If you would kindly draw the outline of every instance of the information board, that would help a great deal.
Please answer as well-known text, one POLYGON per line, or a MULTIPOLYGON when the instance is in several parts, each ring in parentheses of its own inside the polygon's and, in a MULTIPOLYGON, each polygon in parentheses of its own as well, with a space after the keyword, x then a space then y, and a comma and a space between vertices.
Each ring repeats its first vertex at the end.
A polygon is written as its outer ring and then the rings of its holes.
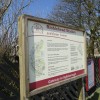
MULTIPOLYGON (((41 91, 43 91, 60 85, 76 79, 81 78, 86 75, 86 40, 85 33, 80 29, 70 28, 63 25, 52 22, 42 19, 32 17, 28 16, 25 16, 20 18, 19 25, 21 29, 20 34, 20 54, 21 56, 20 61, 21 65, 20 63, 21 68, 20 69, 20 74, 22 71, 24 67, 24 71, 26 86, 29 92, 34 91, 31 93, 35 94, 40 92, 39 91, 41 91), (23 66, 23 62, 25 62, 25 63, 23 66), (21 67, 24 66, 23 68, 21 67), (38 92, 36 91, 37 90, 38 90, 38 92)), ((21 80, 22 78, 24 76, 21 76, 21 80)))

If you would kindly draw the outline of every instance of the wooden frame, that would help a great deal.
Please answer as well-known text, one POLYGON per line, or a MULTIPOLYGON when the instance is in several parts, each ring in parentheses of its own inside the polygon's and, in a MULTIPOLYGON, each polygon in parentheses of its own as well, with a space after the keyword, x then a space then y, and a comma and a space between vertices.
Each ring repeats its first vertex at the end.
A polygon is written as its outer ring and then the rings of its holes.
POLYGON ((76 80, 83 77, 87 75, 87 63, 86 59, 87 60, 86 51, 85 53, 85 59, 84 57, 85 61, 86 61, 84 65, 85 65, 85 73, 83 75, 74 77, 74 78, 63 80, 64 81, 54 83, 50 85, 39 88, 34 90, 30 92, 29 89, 29 75, 28 60, 28 50, 27 46, 28 48, 28 44, 27 40, 28 41, 26 37, 27 37, 27 35, 28 29, 27 31, 28 20, 39 22, 43 23, 57 26, 65 28, 73 29, 74 30, 83 31, 84 35, 84 39, 85 45, 84 43, 85 52, 86 50, 86 34, 83 29, 79 28, 74 28, 76 27, 71 28, 68 26, 67 26, 53 22, 52 22, 48 20, 42 19, 27 15, 21 15, 23 16, 19 17, 18 25, 19 39, 19 51, 20 65, 20 69, 19 67, 20 73, 20 92, 21 96, 20 100, 24 100, 29 97, 39 93, 50 89, 61 85, 72 81, 75 80, 76 80))

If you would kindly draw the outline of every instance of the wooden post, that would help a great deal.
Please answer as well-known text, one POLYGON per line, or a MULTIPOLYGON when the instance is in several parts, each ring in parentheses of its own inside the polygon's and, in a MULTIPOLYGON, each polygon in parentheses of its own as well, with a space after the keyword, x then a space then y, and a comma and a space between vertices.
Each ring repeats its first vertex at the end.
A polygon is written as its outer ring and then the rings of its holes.
POLYGON ((84 86, 83 79, 82 78, 78 80, 78 89, 79 95, 78 100, 85 100, 85 95, 84 86))
POLYGON ((82 83, 83 95, 83 100, 86 100, 85 93, 85 87, 84 82, 84 78, 82 78, 82 83))
POLYGON ((25 50, 24 52, 25 48, 24 49, 25 45, 25 41, 24 28, 24 18, 22 17, 20 17, 18 23, 18 31, 20 36, 19 37, 19 59, 21 63, 20 64, 20 69, 19 67, 20 75, 20 100, 28 100, 27 96, 27 92, 26 81, 26 77, 25 72, 26 74, 26 70, 25 65, 26 67, 25 63, 26 65, 25 60, 25 53, 24 55, 25 50))

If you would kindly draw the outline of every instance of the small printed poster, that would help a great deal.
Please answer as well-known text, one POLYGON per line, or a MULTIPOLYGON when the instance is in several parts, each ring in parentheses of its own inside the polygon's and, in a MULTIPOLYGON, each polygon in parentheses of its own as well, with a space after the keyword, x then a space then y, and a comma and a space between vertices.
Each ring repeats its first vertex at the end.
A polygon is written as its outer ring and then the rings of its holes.
POLYGON ((89 91, 95 84, 94 71, 94 61, 91 59, 89 59, 87 65, 87 74, 88 72, 86 79, 86 91, 89 91))

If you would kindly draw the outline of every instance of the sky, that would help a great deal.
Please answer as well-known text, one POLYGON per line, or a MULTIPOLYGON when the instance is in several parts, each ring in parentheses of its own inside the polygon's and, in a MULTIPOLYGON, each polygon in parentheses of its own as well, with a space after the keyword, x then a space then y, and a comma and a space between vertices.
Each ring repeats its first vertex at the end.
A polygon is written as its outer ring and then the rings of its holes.
POLYGON ((25 13, 31 15, 43 18, 46 18, 57 4, 59 0, 34 0, 33 4, 32 2, 31 5, 26 9, 25 13))

